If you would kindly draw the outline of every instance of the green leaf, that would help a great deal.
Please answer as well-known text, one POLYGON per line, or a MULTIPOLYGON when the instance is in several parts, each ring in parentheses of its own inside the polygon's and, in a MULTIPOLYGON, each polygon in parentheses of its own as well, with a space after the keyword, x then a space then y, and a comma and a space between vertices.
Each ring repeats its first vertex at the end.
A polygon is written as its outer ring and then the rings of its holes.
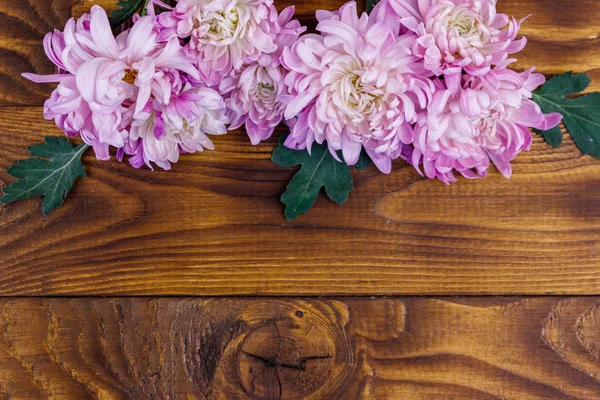
POLYGON ((81 161, 81 156, 88 147, 87 143, 75 147, 67 138, 47 136, 44 144, 39 144, 27 147, 29 152, 32 156, 43 158, 30 158, 20 161, 16 164, 11 166, 7 171, 9 175, 21 179, 2 189, 5 195, 0 199, 0 203, 8 203, 22 199, 44 196, 41 208, 45 216, 49 215, 53 210, 62 206, 64 199, 73 186, 74 182, 79 176, 86 177, 84 167, 81 161))
POLYGON ((358 160, 354 165, 358 170, 362 172, 363 171, 372 163, 372 161, 366 152, 363 147, 360 156, 358 160))
POLYGON ((536 91, 535 93, 539 95, 550 96, 566 96, 574 93, 578 93, 586 89, 592 81, 586 73, 574 75, 571 71, 561 75, 557 75, 552 78, 536 91))
MULTIPOLYGON (((573 75, 571 71, 554 77, 533 93, 533 100, 540 106, 544 113, 557 112, 563 114, 563 121, 576 144, 583 154, 589 154, 600 159, 600 93, 594 93, 571 99, 565 97, 585 90, 591 81, 586 74, 573 75)), ((562 141, 559 128, 554 128, 548 131, 535 131, 544 135, 547 142, 556 148, 562 141)))
POLYGON ((136 13, 136 11, 140 9, 144 3, 145 0, 119 0, 117 4, 118 8, 113 11, 112 12, 109 17, 110 24, 113 29, 117 28, 121 25, 136 13))
POLYGON ((330 153, 326 144, 320 145, 314 142, 310 155, 306 150, 298 151, 284 147, 285 135, 279 137, 279 143, 272 156, 272 161, 283 167, 291 167, 297 165, 301 165, 300 169, 293 177, 288 184, 285 192, 281 197, 281 201, 286 205, 285 216, 288 221, 296 218, 302 213, 307 213, 315 203, 321 188, 325 186, 325 192, 330 199, 339 204, 343 204, 347 200, 349 193, 353 188, 352 177, 349 166, 345 163, 336 161, 330 153))
POLYGON ((562 133, 560 128, 561 127, 557 126, 548 130, 544 131, 537 129, 533 129, 537 133, 543 135, 544 139, 547 143, 553 147, 558 148, 562 143, 562 133))

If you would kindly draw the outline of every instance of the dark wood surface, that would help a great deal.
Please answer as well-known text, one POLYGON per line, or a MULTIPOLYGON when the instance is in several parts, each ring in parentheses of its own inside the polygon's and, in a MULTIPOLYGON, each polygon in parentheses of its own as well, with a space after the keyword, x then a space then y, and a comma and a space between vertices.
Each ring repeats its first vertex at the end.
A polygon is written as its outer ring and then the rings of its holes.
MULTIPOLYGON (((355 188, 346 204, 339 206, 322 197, 310 213, 293 222, 286 222, 279 198, 295 169, 281 169, 269 160, 276 139, 252 147, 242 131, 215 139, 216 151, 183 156, 170 172, 133 169, 126 163, 96 161, 90 151, 85 158, 89 178, 79 181, 62 209, 43 219, 38 200, 23 201, 0 208, 0 295, 165 295, 300 294, 323 295, 382 294, 584 294, 600 292, 598 240, 600 236, 600 162, 587 156, 583 158, 567 136, 561 149, 552 149, 537 136, 531 151, 521 154, 514 162, 514 179, 507 180, 494 170, 486 180, 470 181, 463 179, 450 186, 422 179, 413 169, 398 161, 389 177, 378 173, 373 166, 356 176, 355 188)), ((50 72, 40 42, 46 30, 61 26, 69 15, 84 12, 93 2, 78 3, 72 0, 1 1, 0 9, 0 46, 4 55, 0 64, 0 100, 6 107, 0 109, 0 170, 26 155, 25 146, 41 141, 44 135, 61 135, 51 121, 44 121, 40 106, 51 87, 30 84, 18 75, 22 71, 50 72)), ((589 72, 595 79, 593 88, 600 88, 600 2, 593 0, 572 1, 567 8, 562 1, 538 0, 532 1, 500 0, 499 9, 518 17, 533 14, 522 26, 530 45, 518 56, 520 70, 536 64, 541 72, 550 74, 570 69, 589 72)), ((336 8, 343 0, 315 1, 298 3, 298 14, 303 21, 309 21, 315 8, 336 8)), ((0 182, 7 185, 13 179, 0 172, 0 182)), ((115 1, 107 0, 102 3, 109 9, 115 1)), ((277 2, 280 8, 293 2, 277 2)))
POLYGON ((434 400, 600 399, 599 363, 600 325, 600 297, 576 298, 465 298, 443 299, 404 298, 384 299, 262 299, 258 298, 182 299, 7 299, 0 302, 0 398, 15 399, 43 398, 76 399, 353 399, 434 400))
MULTIPOLYGON (((279 197, 294 171, 279 168, 269 160, 274 141, 253 148, 240 132, 216 139, 217 151, 183 157, 171 172, 136 170, 124 163, 96 161, 92 154, 85 157, 89 177, 79 182, 63 207, 44 219, 36 199, 2 206, 0 220, 0 295, 122 295, 343 294, 587 294, 600 292, 600 161, 581 156, 571 141, 554 150, 537 138, 531 152, 521 154, 514 163, 515 175, 510 181, 495 173, 479 181, 462 180, 451 186, 422 179, 410 167, 399 164, 390 176, 379 174, 374 167, 356 175, 355 188, 346 204, 340 207, 321 197, 311 212, 292 223, 285 221, 279 197)), ((61 134, 56 128, 42 120, 37 107, 0 108, 0 119, 6 126, 0 133, 0 169, 4 170, 13 160, 26 156, 25 146, 40 140, 43 134, 61 134)))
MULTIPOLYGON (((63 208, 44 219, 36 199, 0 207, 0 399, 226 399, 272 399, 509 400, 600 399, 600 297, 588 296, 600 294, 600 161, 581 155, 565 133, 563 147, 554 150, 536 136, 531 150, 515 159, 513 180, 506 180, 493 170, 487 179, 448 185, 422 179, 412 169, 398 161, 392 174, 384 177, 372 167, 354 176, 356 189, 341 208, 321 197, 311 213, 286 223, 279 198, 294 170, 279 168, 269 160, 276 139, 252 147, 242 131, 215 139, 217 151, 184 156, 171 172, 136 170, 123 163, 96 161, 90 152, 84 158, 89 178, 78 182, 63 208), (446 297, 357 297, 315 298, 301 295, 442 295, 446 297), (447 297, 453 295, 519 295, 515 297, 447 297), (578 297, 522 297, 522 295, 582 295, 578 297), (229 296, 180 298, 170 295, 229 296), (93 296, 158 296, 97 298, 93 296), (256 295, 287 295, 281 299, 256 295)), ((115 0, 0 0, 0 185, 13 182, 3 171, 27 153, 24 148, 60 131, 42 117, 41 106, 53 86, 32 84, 19 76, 22 71, 52 72, 41 45, 43 34, 99 3, 110 10, 115 0)), ((595 80, 589 90, 600 90, 600 2, 593 0, 499 0, 499 9, 517 17, 533 14, 522 27, 530 42, 515 65, 520 71, 534 65, 547 76, 568 70, 587 72, 595 80)), ((313 0, 296 4, 299 18, 312 28, 315 8, 336 9, 344 0, 313 0)), ((293 2, 276 0, 280 9, 293 2)))

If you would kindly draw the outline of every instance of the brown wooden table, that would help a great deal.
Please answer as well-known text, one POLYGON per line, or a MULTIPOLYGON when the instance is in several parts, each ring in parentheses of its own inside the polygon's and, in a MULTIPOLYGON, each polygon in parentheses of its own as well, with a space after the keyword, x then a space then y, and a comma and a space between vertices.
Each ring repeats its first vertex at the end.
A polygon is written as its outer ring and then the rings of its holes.
MULTIPOLYGON (((494 171, 485 179, 448 185, 422 179, 413 169, 398 161, 389 177, 379 174, 373 166, 355 176, 356 189, 341 208, 321 197, 310 214, 286 223, 279 198, 294 170, 279 168, 269 160, 277 139, 252 147, 241 131, 216 139, 217 151, 184 156, 170 172, 133 169, 125 163, 97 161, 89 152, 84 158, 89 178, 80 181, 61 209, 44 219, 35 199, 0 207, 0 399, 429 399, 600 399, 600 296, 600 257, 600 161, 581 155, 566 133, 562 148, 553 149, 536 136, 531 151, 517 156, 511 181, 494 171)), ((42 117, 41 106, 53 87, 33 84, 20 77, 21 71, 52 72, 41 45, 44 33, 90 8, 90 0, 0 0, 0 170, 26 156, 25 147, 62 132, 42 117)), ((515 67, 521 70, 537 64, 539 71, 549 75, 570 70, 589 73, 594 82, 590 90, 600 90, 600 0, 499 0, 499 10, 518 17, 533 14, 521 28, 530 41, 515 67)), ((310 0, 296 4, 301 20, 313 28, 315 8, 337 9, 344 0, 310 0)), ((13 180, 2 171, 0 180, 4 186, 13 180)), ((114 7, 115 0, 102 0, 104 7, 114 7)), ((294 1, 277 0, 279 9, 294 1)))

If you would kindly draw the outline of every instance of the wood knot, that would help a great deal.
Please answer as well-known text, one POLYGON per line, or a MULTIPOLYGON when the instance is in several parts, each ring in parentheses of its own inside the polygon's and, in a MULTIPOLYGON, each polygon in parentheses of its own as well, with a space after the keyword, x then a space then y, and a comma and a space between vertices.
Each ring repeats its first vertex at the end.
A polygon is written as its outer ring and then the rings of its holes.
POLYGON ((542 337, 545 342, 565 360, 574 367, 600 381, 600 303, 594 298, 583 297, 563 300, 553 308, 543 326, 542 337))
POLYGON ((343 328, 339 329, 338 322, 329 319, 317 312, 289 310, 287 315, 268 320, 248 334, 239 348, 238 357, 239 381, 249 398, 266 400, 275 399, 304 399, 321 398, 339 385, 339 381, 352 366, 352 357, 343 328))
POLYGON ((600 361, 600 303, 597 303, 579 317, 576 327, 576 334, 579 341, 587 352, 598 361, 600 361))

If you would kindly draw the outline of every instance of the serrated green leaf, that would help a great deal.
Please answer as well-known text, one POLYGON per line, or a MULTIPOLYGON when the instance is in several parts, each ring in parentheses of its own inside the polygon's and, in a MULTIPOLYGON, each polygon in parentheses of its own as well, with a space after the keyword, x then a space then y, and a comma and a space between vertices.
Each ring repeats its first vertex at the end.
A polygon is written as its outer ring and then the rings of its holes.
POLYGON ((362 172, 363 171, 372 163, 371 159, 363 148, 360 155, 358 160, 354 165, 358 170, 362 172))
POLYGON ((534 129, 535 132, 542 135, 545 141, 554 148, 559 148, 562 143, 562 133, 560 128, 561 127, 557 126, 549 130, 543 131, 538 129, 534 129))
POLYGON ((535 92, 539 95, 548 96, 566 96, 574 93, 578 93, 586 89, 591 82, 591 80, 588 75, 584 73, 575 75, 570 71, 560 75, 556 75, 543 85, 535 92))
MULTIPOLYGON (((570 99, 565 96, 577 93, 587 88, 590 82, 589 77, 585 74, 574 75, 569 72, 554 77, 533 94, 533 100, 540 106, 544 113, 558 112, 563 115, 563 121, 576 144, 583 154, 589 154, 600 159, 600 93, 594 93, 582 96, 575 99, 570 99)), ((560 144, 557 137, 560 130, 555 129, 548 131, 540 132, 551 145, 560 144)))
POLYGON ((315 203, 321 188, 325 186, 325 192, 330 199, 339 204, 343 204, 347 200, 349 193, 353 188, 352 177, 349 166, 342 162, 336 161, 330 153, 326 144, 320 145, 314 142, 310 154, 305 150, 300 151, 292 150, 284 146, 285 137, 283 134, 279 139, 279 143, 272 156, 272 161, 283 167, 289 167, 297 165, 301 165, 300 169, 293 177, 288 184, 285 192, 281 197, 281 201, 286 205, 285 216, 288 221, 296 218, 302 213, 307 213, 315 203))
POLYGON ((45 143, 29 146, 28 150, 32 156, 44 158, 30 158, 18 161, 18 163, 11 166, 7 171, 9 175, 20 179, 3 189, 4 196, 0 199, 0 203, 8 203, 22 199, 44 196, 41 208, 45 216, 49 215, 53 210, 62 206, 64 199, 73 186, 74 182, 79 176, 85 177, 85 170, 80 158, 87 148, 87 143, 75 147, 67 138, 46 136, 45 143))
POLYGON ((112 12, 109 17, 110 24, 113 29, 117 28, 134 15, 143 5, 145 0, 119 0, 117 4, 118 8, 113 11, 112 12))
POLYGON ((285 139, 288 135, 280 135, 278 145, 275 149, 271 157, 272 161, 282 167, 291 167, 302 164, 308 153, 304 151, 297 151, 284 146, 285 139))

